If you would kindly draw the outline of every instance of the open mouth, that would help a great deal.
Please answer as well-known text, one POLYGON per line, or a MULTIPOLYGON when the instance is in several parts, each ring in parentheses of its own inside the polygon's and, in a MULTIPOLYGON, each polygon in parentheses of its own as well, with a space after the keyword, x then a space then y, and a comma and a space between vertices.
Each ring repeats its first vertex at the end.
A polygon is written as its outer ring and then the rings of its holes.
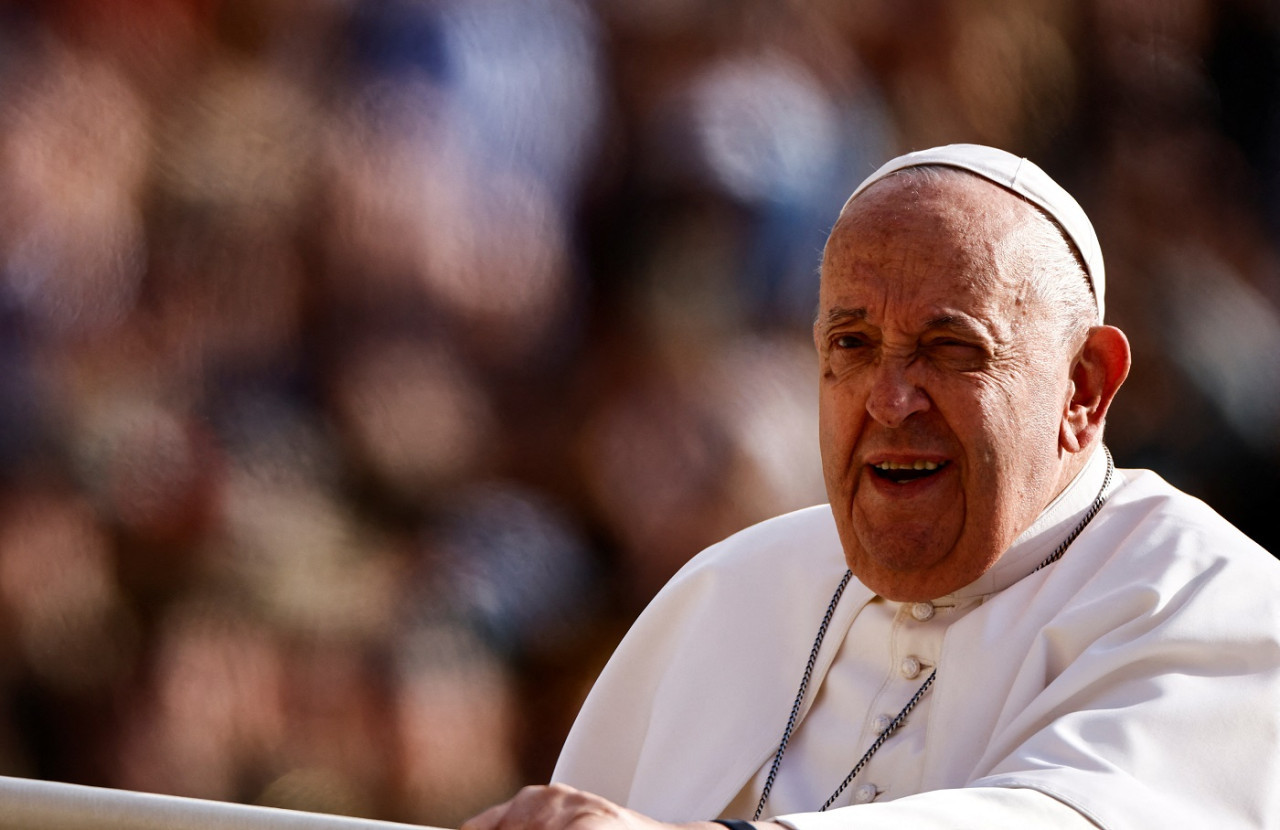
POLYGON ((872 473, 879 478, 896 483, 902 484, 923 479, 936 474, 947 466, 948 462, 938 462, 918 460, 913 462, 883 462, 871 465, 872 473))

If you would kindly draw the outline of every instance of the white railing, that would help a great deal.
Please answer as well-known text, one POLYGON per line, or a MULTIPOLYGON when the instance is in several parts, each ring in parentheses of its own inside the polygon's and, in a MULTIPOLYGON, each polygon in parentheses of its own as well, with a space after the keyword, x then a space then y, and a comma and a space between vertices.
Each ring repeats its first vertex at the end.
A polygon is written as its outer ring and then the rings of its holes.
POLYGON ((407 830, 411 825, 281 809, 0 776, 0 829, 5 830, 407 830))

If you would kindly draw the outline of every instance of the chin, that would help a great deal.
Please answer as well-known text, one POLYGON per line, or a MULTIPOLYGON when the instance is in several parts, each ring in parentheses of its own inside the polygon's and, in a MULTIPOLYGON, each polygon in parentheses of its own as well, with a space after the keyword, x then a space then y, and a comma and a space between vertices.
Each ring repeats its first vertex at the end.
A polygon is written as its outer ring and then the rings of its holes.
POLYGON ((927 578, 933 572, 946 567, 948 558, 952 555, 952 547, 908 534, 898 534, 890 543, 871 546, 861 544, 855 556, 846 556, 847 560, 861 562, 867 571, 906 580, 927 578))
POLYGON ((928 573, 906 571, 888 566, 882 562, 869 562, 864 559, 846 556, 846 563, 856 578, 866 586, 880 596, 893 601, 916 601, 932 599, 941 594, 928 595, 934 581, 928 573))
POLYGON ((914 602, 934 600, 961 586, 957 586, 946 589, 938 589, 929 578, 918 575, 904 576, 863 575, 853 571, 860 581, 879 596, 895 602, 914 602))
POLYGON ((977 579, 987 569, 983 568, 970 569, 958 567, 959 563, 953 559, 954 551, 948 548, 941 556, 919 556, 920 548, 908 548, 893 546, 888 549, 877 550, 873 555, 863 548, 854 555, 846 555, 846 562, 853 573, 861 582, 880 596, 893 601, 911 602, 932 600, 962 588, 977 579))

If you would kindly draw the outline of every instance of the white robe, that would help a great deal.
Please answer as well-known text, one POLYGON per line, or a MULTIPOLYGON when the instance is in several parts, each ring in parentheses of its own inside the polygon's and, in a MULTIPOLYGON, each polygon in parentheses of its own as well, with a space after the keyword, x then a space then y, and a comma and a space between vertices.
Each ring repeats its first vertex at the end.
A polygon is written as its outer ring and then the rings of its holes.
MULTIPOLYGON (((1029 791, 1045 794, 1107 830, 1155 827, 1280 828, 1280 563, 1203 504, 1144 471, 1123 471, 1106 505, 1059 561, 994 591, 945 630, 910 791, 898 787, 889 801, 784 817, 801 830, 904 826, 924 828, 1005 826, 1025 809, 1026 827, 1042 826, 1031 812, 1049 801, 991 797, 1029 791)), ((641 615, 598 680, 572 729, 553 777, 666 821, 718 817, 772 759, 819 622, 845 566, 829 507, 823 505, 766 521, 709 548, 686 565, 641 615)), ((845 637, 859 638, 858 616, 876 597, 854 579, 837 607, 817 663, 799 728, 845 637)), ((849 714, 860 725, 866 712, 849 714)))

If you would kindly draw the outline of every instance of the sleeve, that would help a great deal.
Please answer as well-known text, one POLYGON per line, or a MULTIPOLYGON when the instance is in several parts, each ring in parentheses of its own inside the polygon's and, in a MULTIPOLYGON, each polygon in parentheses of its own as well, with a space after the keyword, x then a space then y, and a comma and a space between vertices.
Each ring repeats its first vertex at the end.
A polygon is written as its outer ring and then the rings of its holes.
POLYGON ((803 813, 780 816, 773 819, 795 830, 903 830, 959 830, 963 828, 981 828, 985 830, 1097 830, 1098 825, 1067 805, 1040 791, 1029 789, 996 787, 969 788, 931 791, 888 802, 850 806, 819 813, 803 813))

